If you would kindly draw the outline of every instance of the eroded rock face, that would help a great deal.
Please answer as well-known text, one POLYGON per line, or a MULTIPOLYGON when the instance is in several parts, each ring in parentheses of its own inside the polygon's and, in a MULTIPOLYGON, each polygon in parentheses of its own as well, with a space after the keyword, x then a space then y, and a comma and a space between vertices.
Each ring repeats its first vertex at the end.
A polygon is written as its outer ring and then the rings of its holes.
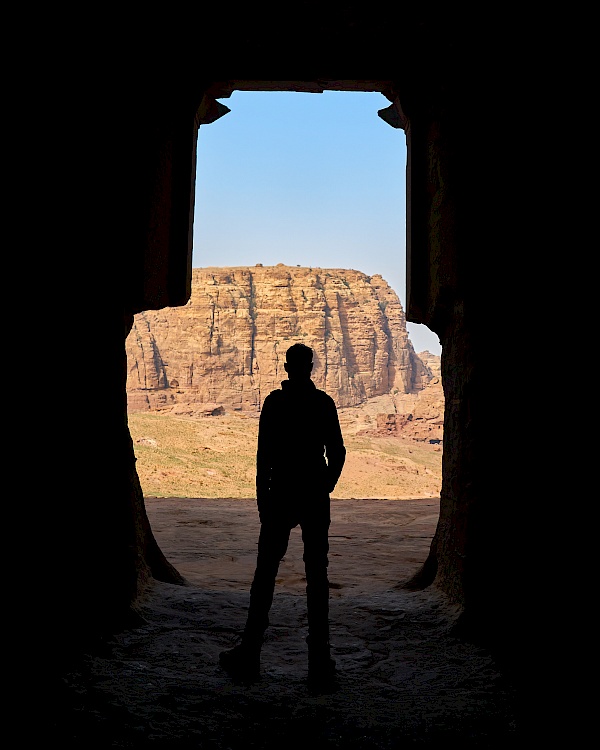
POLYGON ((416 355, 407 333, 405 316, 399 298, 380 275, 370 276, 354 270, 292 267, 281 265, 273 267, 193 268, 191 299, 186 306, 138 313, 126 343, 128 366, 128 407, 130 411, 165 408, 177 404, 211 404, 233 409, 259 411, 264 398, 287 377, 283 365, 287 348, 298 341, 312 347, 315 354, 313 381, 333 397, 338 407, 358 405, 369 398, 389 393, 408 394, 421 392, 433 377, 431 369, 416 355))
POLYGON ((434 443, 439 443, 443 442, 444 424, 444 395, 441 376, 441 357, 426 351, 418 353, 419 358, 424 362, 432 373, 432 377, 425 388, 416 395, 409 394, 397 396, 395 400, 396 414, 390 415, 390 419, 384 419, 385 415, 381 415, 382 426, 388 433, 391 429, 395 434, 418 441, 434 443))

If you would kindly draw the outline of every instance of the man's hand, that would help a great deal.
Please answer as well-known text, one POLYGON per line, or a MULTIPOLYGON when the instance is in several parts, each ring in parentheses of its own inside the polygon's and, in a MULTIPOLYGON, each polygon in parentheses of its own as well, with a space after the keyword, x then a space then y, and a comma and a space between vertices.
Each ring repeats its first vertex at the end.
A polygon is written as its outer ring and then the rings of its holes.
POLYGON ((269 488, 262 486, 257 483, 256 495, 257 501, 257 506, 260 520, 262 524, 265 515, 268 509, 269 501, 269 488))

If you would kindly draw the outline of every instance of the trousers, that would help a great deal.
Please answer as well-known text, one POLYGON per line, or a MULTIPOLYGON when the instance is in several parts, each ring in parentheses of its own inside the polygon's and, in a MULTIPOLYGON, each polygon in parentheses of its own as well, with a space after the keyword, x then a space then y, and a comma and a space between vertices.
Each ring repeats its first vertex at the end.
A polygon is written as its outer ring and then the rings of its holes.
POLYGON ((276 578, 280 563, 287 551, 291 531, 296 525, 301 527, 304 552, 303 559, 305 568, 308 626, 308 642, 314 646, 329 643, 329 592, 328 565, 330 513, 329 498, 311 506, 291 512, 276 512, 261 514, 261 526, 259 535, 256 568, 250 590, 250 600, 247 618, 242 640, 250 644, 261 644, 269 624, 269 612, 273 601, 276 578))

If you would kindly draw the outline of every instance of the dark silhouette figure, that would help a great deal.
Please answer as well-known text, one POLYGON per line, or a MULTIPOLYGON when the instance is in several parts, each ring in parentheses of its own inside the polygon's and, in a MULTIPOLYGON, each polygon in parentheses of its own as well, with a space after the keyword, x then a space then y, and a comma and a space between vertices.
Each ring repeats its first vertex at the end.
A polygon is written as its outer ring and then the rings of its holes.
POLYGON ((280 563, 286 552, 292 527, 301 526, 304 549, 303 560, 305 565, 308 623, 308 654, 309 682, 322 684, 335 678, 335 663, 330 654, 329 627, 328 535, 330 522, 330 494, 336 485, 344 465, 346 452, 334 401, 328 394, 316 388, 310 376, 313 368, 313 350, 302 344, 295 344, 287 350, 285 367, 288 377, 279 390, 272 391, 265 399, 260 417, 257 453, 256 496, 261 525, 255 573, 250 592, 250 604, 240 644, 220 654, 220 664, 233 677, 243 681, 259 679, 261 646, 269 621, 268 615, 273 599, 276 577, 280 563))

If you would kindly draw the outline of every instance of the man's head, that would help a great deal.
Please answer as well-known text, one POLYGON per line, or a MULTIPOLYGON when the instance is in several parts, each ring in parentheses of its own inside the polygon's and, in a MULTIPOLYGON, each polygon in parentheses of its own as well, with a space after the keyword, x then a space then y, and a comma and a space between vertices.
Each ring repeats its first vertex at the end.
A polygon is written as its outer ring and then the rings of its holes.
POLYGON ((286 355, 286 360, 284 367, 289 377, 293 378, 298 377, 304 377, 309 378, 313 367, 313 350, 309 347, 301 343, 297 343, 288 348, 286 355))

